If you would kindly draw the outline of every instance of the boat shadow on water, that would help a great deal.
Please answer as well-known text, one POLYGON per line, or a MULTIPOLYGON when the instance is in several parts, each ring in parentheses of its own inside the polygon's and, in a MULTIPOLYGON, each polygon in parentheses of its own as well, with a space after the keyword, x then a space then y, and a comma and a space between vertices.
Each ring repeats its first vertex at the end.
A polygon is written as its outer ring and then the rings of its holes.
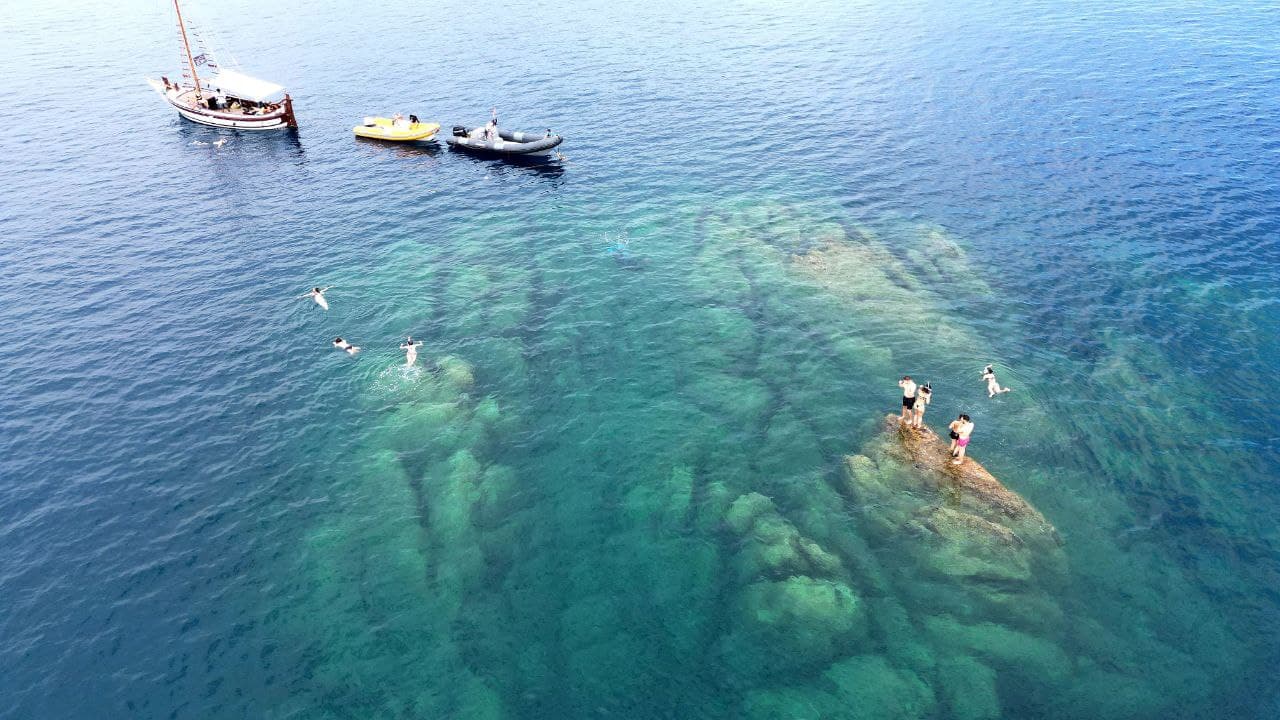
POLYGON ((450 154, 463 160, 467 160, 478 166, 483 166, 498 176, 524 173, 547 178, 560 178, 565 172, 565 168, 561 160, 555 155, 547 157, 511 156, 488 156, 475 154, 449 147, 450 154))
POLYGON ((249 131, 200 125, 178 117, 174 119, 177 129, 177 134, 184 145, 230 151, 247 150, 251 153, 278 160, 290 156, 300 160, 305 159, 305 151, 298 132, 293 129, 269 132, 259 131, 249 131))
POLYGON ((355 140, 358 146, 371 152, 386 153, 392 153, 400 157, 438 157, 445 151, 434 138, 411 142, 389 142, 382 140, 356 136, 355 140))

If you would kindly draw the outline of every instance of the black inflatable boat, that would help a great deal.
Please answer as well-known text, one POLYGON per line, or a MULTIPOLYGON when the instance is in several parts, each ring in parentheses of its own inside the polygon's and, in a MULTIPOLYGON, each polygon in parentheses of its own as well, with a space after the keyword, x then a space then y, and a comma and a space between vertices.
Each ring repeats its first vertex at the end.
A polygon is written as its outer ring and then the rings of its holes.
POLYGON ((445 138, 448 145, 455 148, 492 156, 502 156, 536 158, 550 156, 552 149, 562 143, 563 137, 548 132, 542 133, 516 132, 498 129, 498 138, 491 140, 483 139, 482 128, 469 128, 462 126, 453 126, 451 137, 445 138))

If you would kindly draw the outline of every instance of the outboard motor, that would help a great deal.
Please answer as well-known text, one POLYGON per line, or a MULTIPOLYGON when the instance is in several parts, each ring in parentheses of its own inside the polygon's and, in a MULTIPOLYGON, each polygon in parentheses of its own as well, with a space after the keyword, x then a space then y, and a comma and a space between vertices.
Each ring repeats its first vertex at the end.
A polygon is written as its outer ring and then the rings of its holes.
POLYGON ((453 126, 452 131, 453 136, 458 137, 462 137, 466 135, 466 128, 463 126, 453 126))

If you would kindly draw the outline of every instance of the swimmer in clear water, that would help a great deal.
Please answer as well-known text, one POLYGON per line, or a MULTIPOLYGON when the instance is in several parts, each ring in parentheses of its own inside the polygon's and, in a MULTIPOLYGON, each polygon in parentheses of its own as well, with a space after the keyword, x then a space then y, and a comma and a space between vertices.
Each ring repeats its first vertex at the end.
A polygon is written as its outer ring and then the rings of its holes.
POLYGON ((605 249, 608 254, 626 255, 629 250, 629 238, 623 236, 605 249))
POLYGON ((341 337, 336 337, 332 342, 333 346, 338 349, 344 350, 348 355, 353 356, 359 352, 361 348, 353 345, 341 337))
POLYGON ((418 341, 414 341, 411 336, 406 336, 406 342, 400 345, 400 349, 406 350, 406 367, 411 367, 416 363, 417 355, 417 347, 424 344, 418 341))
POLYGON ((989 364, 984 369, 982 375, 982 379, 986 381, 989 397, 993 397, 997 394, 1010 392, 1012 388, 1002 388, 997 381, 993 367, 993 365, 989 364))
POLYGON ((910 426, 917 429, 923 429, 923 418, 926 409, 931 400, 932 389, 931 388, 931 383, 926 383, 918 388, 916 399, 913 408, 913 419, 910 426))
POLYGON ((302 298, 311 298, 323 309, 327 311, 329 307, 323 293, 330 289, 331 286, 322 287, 314 287, 308 292, 297 297, 302 298))

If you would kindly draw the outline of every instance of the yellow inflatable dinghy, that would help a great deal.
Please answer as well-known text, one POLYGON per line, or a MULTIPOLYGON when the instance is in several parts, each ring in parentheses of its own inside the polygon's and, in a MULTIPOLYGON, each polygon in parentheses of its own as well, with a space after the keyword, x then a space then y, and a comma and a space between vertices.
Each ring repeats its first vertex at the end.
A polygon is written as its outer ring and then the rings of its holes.
POLYGON ((428 139, 435 135, 441 127, 438 123, 432 123, 412 122, 408 120, 379 117, 365 117, 363 124, 354 127, 353 131, 356 136, 366 138, 393 141, 415 141, 428 139))

